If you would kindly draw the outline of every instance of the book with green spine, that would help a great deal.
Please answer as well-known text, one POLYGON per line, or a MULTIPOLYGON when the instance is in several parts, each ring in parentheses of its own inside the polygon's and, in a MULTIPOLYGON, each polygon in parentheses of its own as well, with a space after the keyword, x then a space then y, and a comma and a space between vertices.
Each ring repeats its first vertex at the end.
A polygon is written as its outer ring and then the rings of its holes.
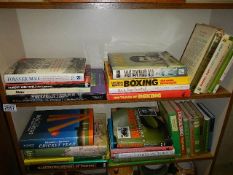
MULTIPOLYGON (((221 65, 219 69, 217 71, 214 78, 213 79, 209 85, 208 90, 209 93, 212 93, 214 90, 219 81, 227 66, 231 60, 233 56, 233 45, 231 45, 231 46, 221 65)), ((229 40, 233 41, 233 37, 231 36, 230 35, 229 40)))
POLYGON ((181 152, 180 137, 177 121, 176 111, 175 111, 169 103, 168 101, 161 101, 157 104, 159 104, 159 109, 161 114, 165 119, 168 125, 168 130, 171 138, 173 142, 173 145, 175 149, 175 152, 176 156, 181 156, 181 152))

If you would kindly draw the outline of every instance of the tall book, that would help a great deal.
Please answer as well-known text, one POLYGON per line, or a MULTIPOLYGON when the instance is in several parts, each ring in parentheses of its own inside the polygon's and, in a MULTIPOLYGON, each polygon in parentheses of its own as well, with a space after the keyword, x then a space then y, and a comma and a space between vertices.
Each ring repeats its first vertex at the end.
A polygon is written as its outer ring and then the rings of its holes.
POLYGON ((90 157, 94 157, 106 155, 108 142, 107 143, 106 115, 103 113, 98 113, 94 115, 94 145, 89 145, 69 147, 50 148, 36 149, 23 149, 24 158, 46 157, 50 157, 69 156, 78 156, 79 158, 83 157, 87 158, 90 157))
POLYGON ((191 88, 194 89, 196 86, 207 65, 213 54, 213 53, 221 39, 223 34, 223 30, 210 25, 202 24, 196 24, 193 30, 185 49, 181 58, 181 62, 187 66, 188 70, 188 74, 190 77, 191 84, 191 88))
POLYGON ((27 149, 31 148, 32 149, 37 148, 39 149, 46 148, 69 147, 81 145, 93 145, 94 140, 93 139, 93 109, 68 109, 64 110, 54 110, 34 111, 31 118, 28 123, 20 139, 20 145, 22 149, 27 149))
POLYGON ((183 120, 184 115, 183 112, 179 106, 173 101, 168 101, 175 110, 176 112, 177 119, 179 130, 180 137, 181 151, 182 155, 185 155, 186 154, 185 141, 184 133, 183 120))
POLYGON ((179 132, 177 119, 176 112, 172 107, 168 101, 161 101, 157 104, 159 104, 159 109, 161 114, 165 119, 168 126, 169 133, 171 138, 173 142, 173 145, 175 149, 175 153, 177 156, 181 156, 181 151, 180 136, 179 132))
POLYGON ((207 92, 211 82, 214 78, 215 77, 217 72, 221 66, 223 62, 223 61, 227 54, 230 48, 232 47, 233 43, 233 37, 229 36, 228 34, 224 34, 224 35, 221 40, 212 57, 199 81, 194 91, 194 93, 198 93, 197 94, 201 93, 205 93, 207 92))
POLYGON ((4 74, 4 79, 5 83, 19 83, 40 82, 55 82, 78 81, 84 81, 85 66, 86 62, 86 58, 23 58, 25 59, 21 59, 11 66, 4 74))
POLYGON ((109 53, 108 56, 108 61, 111 67, 113 79, 134 78, 160 77, 184 76, 188 75, 187 74, 187 69, 185 65, 181 63, 168 52, 164 51, 165 52, 155 52, 133 53, 109 53))

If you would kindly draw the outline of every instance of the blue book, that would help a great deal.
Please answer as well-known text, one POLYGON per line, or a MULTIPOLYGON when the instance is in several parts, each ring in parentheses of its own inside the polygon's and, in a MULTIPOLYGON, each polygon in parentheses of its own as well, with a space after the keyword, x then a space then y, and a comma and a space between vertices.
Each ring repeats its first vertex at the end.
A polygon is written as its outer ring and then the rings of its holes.
POLYGON ((108 118, 108 126, 107 124, 109 136, 110 145, 110 149, 112 149, 116 148, 116 141, 114 137, 113 128, 113 122, 111 118, 108 118))
POLYGON ((68 109, 64 110, 54 110, 34 111, 20 139, 20 145, 22 149, 33 148, 47 148, 68 147, 82 145, 93 145, 93 109, 68 109))

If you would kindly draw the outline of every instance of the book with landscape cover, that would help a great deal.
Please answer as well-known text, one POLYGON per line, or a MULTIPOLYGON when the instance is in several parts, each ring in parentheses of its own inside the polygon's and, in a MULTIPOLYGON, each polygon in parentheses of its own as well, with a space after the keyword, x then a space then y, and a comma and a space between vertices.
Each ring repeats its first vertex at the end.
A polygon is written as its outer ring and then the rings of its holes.
POLYGON ((62 110, 54 110, 34 111, 31 118, 28 123, 20 139, 20 145, 22 149, 29 149, 40 148, 38 149, 46 148, 69 147, 81 145, 93 145, 93 109, 66 109, 62 110))
POLYGON ((199 80, 214 52, 223 35, 223 30, 210 25, 204 24, 196 24, 193 30, 185 49, 181 58, 181 62, 187 66, 188 70, 188 75, 190 76, 191 86, 193 90, 196 86, 199 80))
POLYGON ((86 62, 86 58, 23 58, 25 59, 21 59, 11 66, 4 74, 4 79, 5 83, 19 83, 40 82, 49 82, 53 81, 57 82, 74 81, 84 81, 85 66, 86 62))
POLYGON ((163 77, 182 76, 186 76, 187 74, 187 69, 185 65, 181 63, 168 52, 164 51, 165 52, 159 52, 125 53, 109 53, 108 56, 108 61, 111 67, 113 79, 132 78, 137 78, 158 77, 163 77))
POLYGON ((113 130, 114 136, 113 138, 116 138, 116 147, 134 147, 155 146, 171 146, 172 142, 169 137, 166 125, 164 120, 161 116, 157 116, 158 108, 154 107, 142 107, 140 108, 122 108, 112 109, 113 130))
POLYGON ((177 156, 181 156, 181 151, 180 136, 179 132, 178 123, 177 119, 176 112, 172 107, 168 101, 161 101, 157 104, 159 104, 159 109, 161 114, 165 119, 168 126, 169 133, 171 138, 173 142, 173 145, 175 149, 175 153, 177 156))
POLYGON ((94 114, 94 145, 77 146, 73 147, 66 147, 62 148, 62 147, 57 148, 53 148, 33 149, 24 149, 23 152, 25 158, 44 157, 52 157, 67 156, 88 157, 93 157, 106 155, 107 151, 107 147, 108 141, 107 143, 106 115, 103 113, 98 113, 94 114))
POLYGON ((211 82, 214 78, 215 77, 217 72, 220 68, 222 64, 224 59, 229 51, 233 44, 233 37, 225 33, 221 40, 213 55, 201 77, 194 91, 194 93, 200 94, 201 93, 207 93, 208 91, 208 87, 209 87, 211 82))

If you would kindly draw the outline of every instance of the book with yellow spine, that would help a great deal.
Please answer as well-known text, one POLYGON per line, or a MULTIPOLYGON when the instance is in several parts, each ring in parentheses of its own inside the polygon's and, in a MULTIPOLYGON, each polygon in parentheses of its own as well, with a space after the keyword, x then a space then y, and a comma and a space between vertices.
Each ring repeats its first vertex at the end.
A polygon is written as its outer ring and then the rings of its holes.
POLYGON ((189 76, 170 77, 166 77, 148 78, 138 78, 120 79, 113 79, 112 74, 110 68, 109 62, 107 61, 106 60, 104 64, 105 68, 105 71, 107 82, 108 87, 111 88, 121 88, 126 87, 145 86, 162 86, 181 85, 186 85, 190 84, 190 80, 189 76))

